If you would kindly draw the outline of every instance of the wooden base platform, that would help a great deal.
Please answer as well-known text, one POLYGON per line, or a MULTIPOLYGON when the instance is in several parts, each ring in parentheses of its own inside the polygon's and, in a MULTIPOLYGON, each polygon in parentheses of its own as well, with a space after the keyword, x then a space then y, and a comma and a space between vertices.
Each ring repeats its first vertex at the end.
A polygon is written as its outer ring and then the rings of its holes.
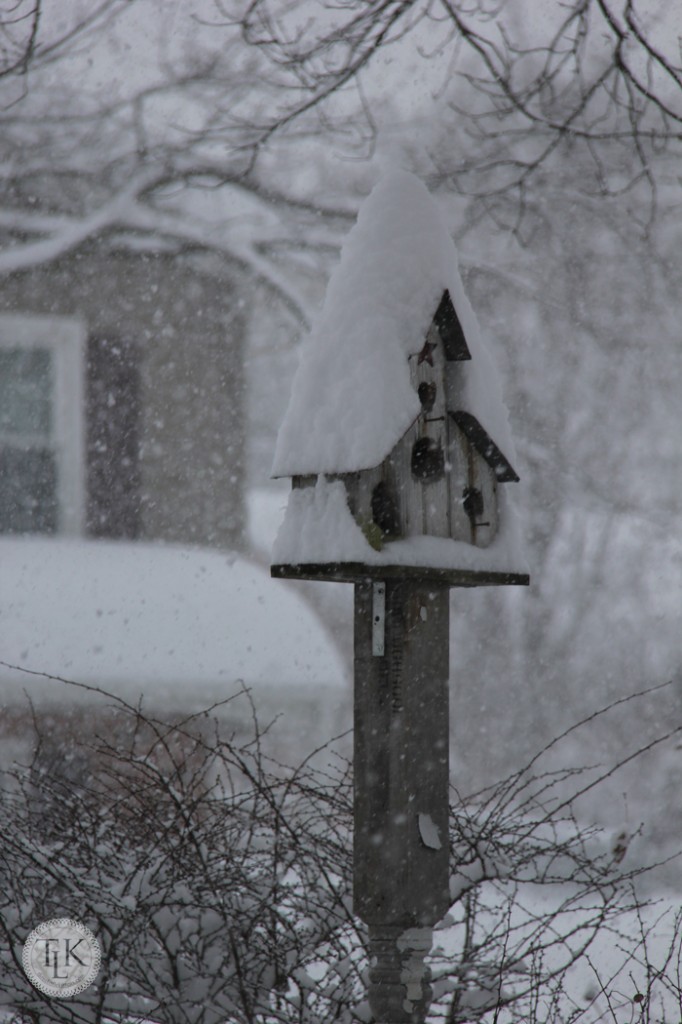
POLYGON ((271 566, 271 576, 275 578, 356 583, 401 579, 418 582, 429 582, 443 586, 458 587, 509 585, 528 586, 531 579, 528 574, 481 570, 447 569, 424 566, 388 565, 368 565, 360 563, 345 562, 337 563, 276 564, 271 566))

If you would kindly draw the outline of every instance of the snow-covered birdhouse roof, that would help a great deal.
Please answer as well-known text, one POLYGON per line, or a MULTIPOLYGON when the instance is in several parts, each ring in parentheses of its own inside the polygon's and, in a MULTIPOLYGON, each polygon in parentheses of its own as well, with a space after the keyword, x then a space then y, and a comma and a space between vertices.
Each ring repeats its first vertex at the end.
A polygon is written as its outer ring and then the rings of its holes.
POLYGON ((508 462, 514 460, 514 449, 498 376, 465 293, 458 270, 457 253, 438 206, 420 179, 404 171, 393 171, 383 178, 362 205, 357 221, 345 240, 338 265, 328 285, 325 302, 304 345, 290 400, 277 442, 272 475, 285 476, 355 472, 381 464, 420 413, 420 401, 410 381, 408 357, 420 351, 434 317, 448 357, 462 360, 458 412, 470 415, 508 462), (448 347, 459 347, 459 353, 448 353, 448 347))

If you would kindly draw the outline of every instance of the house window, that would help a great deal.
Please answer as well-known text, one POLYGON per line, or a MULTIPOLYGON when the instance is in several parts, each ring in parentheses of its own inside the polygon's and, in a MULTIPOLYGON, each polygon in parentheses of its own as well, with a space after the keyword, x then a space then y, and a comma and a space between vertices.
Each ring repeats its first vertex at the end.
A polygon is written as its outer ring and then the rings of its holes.
POLYGON ((83 364, 84 326, 77 318, 13 314, 0 316, 0 533, 57 533, 76 534, 82 531, 84 499, 83 430, 83 364))
POLYGON ((86 369, 86 420, 87 480, 86 531, 90 536, 114 538, 135 538, 141 533, 141 479, 139 459, 140 409, 139 347, 125 339, 109 335, 91 335, 87 342, 86 369))

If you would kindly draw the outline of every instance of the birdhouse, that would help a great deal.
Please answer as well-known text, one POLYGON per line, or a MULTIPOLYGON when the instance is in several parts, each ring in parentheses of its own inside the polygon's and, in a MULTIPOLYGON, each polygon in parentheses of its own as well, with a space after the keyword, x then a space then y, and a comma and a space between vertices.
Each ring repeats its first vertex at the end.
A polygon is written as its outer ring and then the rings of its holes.
POLYGON ((278 440, 273 474, 292 476, 293 490, 273 555, 272 575, 280 577, 355 581, 397 578, 431 579, 453 586, 528 582, 510 505, 503 496, 504 485, 519 480, 510 460, 513 450, 499 383, 458 275, 456 253, 436 205, 421 182, 404 172, 393 173, 383 180, 366 201, 346 241, 321 314, 304 349, 289 407, 278 440))

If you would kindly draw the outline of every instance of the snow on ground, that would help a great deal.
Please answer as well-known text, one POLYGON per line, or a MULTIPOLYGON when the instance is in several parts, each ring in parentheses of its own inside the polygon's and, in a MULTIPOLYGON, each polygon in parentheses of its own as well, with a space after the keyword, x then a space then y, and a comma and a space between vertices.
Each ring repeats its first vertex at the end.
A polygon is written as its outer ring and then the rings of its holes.
MULTIPOLYGON (((584 1024, 608 1021, 678 1021, 680 1010, 676 954, 666 963, 670 950, 680 946, 675 932, 680 896, 663 890, 638 910, 626 908, 609 926, 592 931, 601 909, 597 897, 583 905, 567 903, 575 896, 569 881, 565 886, 524 886, 519 889, 510 918, 501 909, 506 907, 488 882, 481 887, 477 906, 478 942, 497 934, 491 949, 501 949, 506 934, 505 956, 511 961, 519 954, 515 967, 500 978, 496 959, 484 968, 479 954, 480 969, 469 970, 461 1005, 477 1011, 494 1005, 501 984, 503 994, 523 993, 541 977, 566 970, 561 998, 566 1020, 578 1019, 584 1024), (544 952, 534 951, 531 938, 541 920, 547 921, 544 952), (576 950, 586 947, 583 955, 570 965, 576 950)), ((454 963, 461 962, 464 933, 461 910, 454 908, 435 932, 430 960, 436 997, 450 989, 447 979, 454 963)), ((540 984, 536 1014, 540 1021, 544 1012, 551 1018, 548 986, 540 984)), ((511 1011, 491 1012, 484 1020, 507 1024, 518 1019, 511 1011)), ((428 1018, 434 1022, 443 1020, 444 1005, 434 1006, 428 1018)))
POLYGON ((408 355, 419 351, 445 289, 449 290, 473 358, 460 364, 462 380, 461 409, 472 413, 513 463, 515 455, 499 380, 460 280, 456 250, 437 206, 420 179, 404 171, 393 171, 382 178, 360 209, 356 223, 343 244, 340 260, 328 285, 324 305, 303 348, 289 406, 278 437, 272 474, 276 475, 349 472, 380 465, 420 412, 420 402, 410 382, 408 355))
MULTIPOLYGON (((0 660, 13 666, 102 686, 128 699, 144 698, 168 707, 198 708, 230 695, 242 683, 257 688, 277 688, 284 703, 289 692, 304 689, 310 698, 322 691, 331 695, 346 686, 342 661, 313 611, 285 584, 270 579, 267 570, 243 557, 213 550, 138 543, 7 537, 0 539, 0 660)), ((50 681, 0 666, 0 702, 10 703, 25 689, 35 696, 63 695, 63 689, 50 681)))

